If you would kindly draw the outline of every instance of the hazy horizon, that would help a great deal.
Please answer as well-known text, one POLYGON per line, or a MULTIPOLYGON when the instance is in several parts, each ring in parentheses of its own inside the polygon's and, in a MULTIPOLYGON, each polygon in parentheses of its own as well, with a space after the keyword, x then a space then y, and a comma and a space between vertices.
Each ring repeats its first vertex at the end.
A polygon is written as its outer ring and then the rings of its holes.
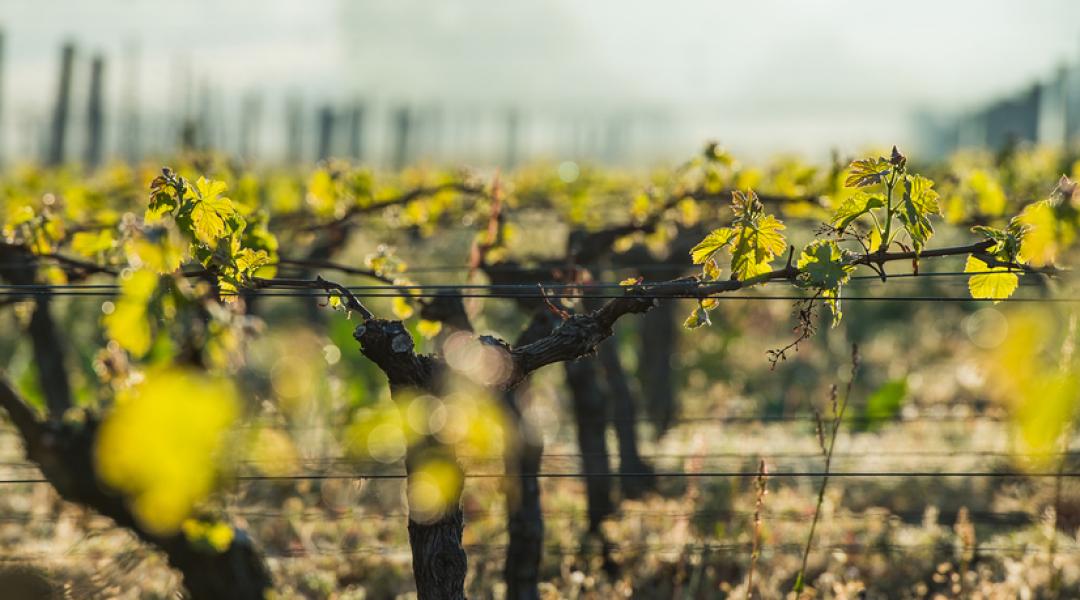
POLYGON ((9 0, 0 6, 0 25, 6 34, 3 117, 9 139, 26 119, 46 117, 54 99, 60 45, 67 39, 78 43, 83 64, 94 51, 108 56, 107 101, 112 109, 125 97, 127 62, 137 56, 139 105, 148 114, 179 111, 202 89, 210 89, 234 112, 244 94, 261 93, 276 107, 287 94, 301 95, 311 104, 360 98, 375 104, 443 105, 484 110, 518 106, 523 110, 595 115, 613 111, 665 113, 669 152, 688 152, 706 138, 718 138, 739 153, 798 152, 820 156, 833 147, 849 148, 883 141, 915 143, 911 117, 916 111, 960 112, 1050 77, 1059 66, 1080 57, 1080 4, 1066 1, 906 2, 894 10, 869 9, 852 0, 791 3, 773 0, 742 4, 678 0, 660 3, 606 1, 534 0, 507 4, 493 0, 351 2, 343 0, 188 1, 182 7, 159 0, 105 0, 98 2, 9 0))

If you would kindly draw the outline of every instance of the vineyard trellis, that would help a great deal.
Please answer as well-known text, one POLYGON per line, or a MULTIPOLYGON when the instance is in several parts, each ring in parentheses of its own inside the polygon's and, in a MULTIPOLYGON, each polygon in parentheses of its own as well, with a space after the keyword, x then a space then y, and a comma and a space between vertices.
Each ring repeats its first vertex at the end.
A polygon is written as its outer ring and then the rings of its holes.
MULTIPOLYGON (((852 162, 845 184, 860 190, 839 202, 827 225, 800 252, 783 237, 784 226, 765 206, 808 202, 808 197, 763 195, 731 189, 674 192, 640 218, 604 229, 571 231, 565 255, 525 266, 505 257, 505 216, 501 183, 447 182, 321 214, 317 222, 286 218, 286 226, 317 239, 303 259, 282 259, 262 213, 224 197, 225 184, 200 178, 196 183, 167 169, 153 181, 147 217, 104 241, 105 228, 90 223, 76 227, 81 244, 101 243, 103 250, 126 249, 117 264, 79 259, 55 252, 53 247, 76 242, 49 229, 54 217, 47 210, 15 223, 0 251, 0 299, 33 305, 28 331, 49 416, 43 421, 9 384, 0 388, 0 399, 44 477, 0 479, 4 485, 51 483, 63 497, 97 510, 164 551, 198 597, 260 597, 272 584, 263 554, 242 530, 230 525, 230 541, 222 552, 207 552, 185 532, 155 530, 140 512, 138 503, 97 481, 102 466, 94 451, 112 414, 92 415, 76 425, 62 419, 75 404, 64 364, 64 334, 49 315, 53 297, 115 297, 127 315, 147 316, 166 300, 209 322, 236 302, 284 296, 319 300, 360 317, 353 334, 361 354, 386 375, 393 400, 403 406, 422 396, 445 397, 452 391, 459 368, 443 356, 418 354, 414 333, 402 323, 413 302, 425 320, 441 324, 444 339, 462 335, 495 371, 464 386, 468 393, 496 393, 509 420, 504 472, 465 472, 460 451, 431 432, 422 432, 405 448, 405 473, 307 473, 287 475, 234 475, 241 482, 325 479, 400 479, 414 492, 426 483, 440 497, 434 508, 411 496, 408 531, 419 598, 463 598, 468 550, 500 547, 507 555, 505 574, 512 597, 531 597, 538 583, 538 565, 545 552, 539 479, 586 479, 588 531, 599 538, 605 554, 619 546, 604 538, 599 524, 616 510, 609 480, 619 480, 628 496, 644 494, 661 478, 748 478, 758 473, 733 470, 667 471, 651 466, 656 457, 637 451, 633 394, 610 338, 623 316, 650 313, 662 300, 691 299, 698 303, 685 325, 705 326, 721 300, 788 301, 799 304, 797 340, 771 354, 775 365, 815 331, 814 312, 824 305, 839 322, 841 301, 1076 303, 1077 299, 1059 296, 1013 297, 1023 275, 1045 291, 1044 279, 1058 274, 1045 246, 1057 246, 1061 231, 1044 232, 1046 212, 1064 227, 1073 227, 1073 183, 1063 179, 1049 200, 1030 205, 1003 228, 975 225, 978 242, 933 248, 925 245, 934 232, 929 218, 941 210, 931 181, 908 171, 906 158, 894 148, 891 155, 852 162), (381 254, 367 270, 334 263, 332 258, 345 247, 358 218, 450 192, 486 200, 486 223, 471 249, 467 274, 483 272, 491 284, 414 284, 389 254, 381 254), (543 471, 543 447, 528 431, 517 391, 541 367, 564 362, 575 414, 582 470, 543 471), (702 268, 699 275, 682 276, 690 265, 667 261, 618 263, 615 247, 622 238, 659 231, 668 213, 689 200, 732 200, 731 225, 710 231, 676 226, 669 244, 702 268), (513 510, 506 511, 509 545, 466 545, 461 541, 465 514, 460 501, 466 479, 504 479, 513 510), (965 277, 971 295, 846 295, 841 288, 868 279, 886 282, 895 277, 965 277), (528 324, 514 344, 475 332, 465 302, 484 298, 514 300, 528 324), (589 273, 617 269, 664 274, 665 281, 647 282, 641 277, 608 283, 591 281, 589 273), (968 266, 963 272, 918 273, 921 260, 964 257, 968 266), (321 269, 378 279, 379 286, 346 286, 313 274, 321 269), (621 469, 611 473, 604 434, 608 424, 616 429, 621 469), (382 319, 366 300, 395 298, 396 319, 382 319), (37 274, 53 263, 74 283, 41 283, 37 274), (738 294, 765 284, 793 286, 797 294, 738 294), (94 274, 121 278, 118 284, 77 283, 94 274), (265 268, 295 267, 295 278, 261 274, 265 268), (912 273, 887 274, 886 264, 912 264, 912 273), (619 417, 595 417, 617 402, 619 417), (862 280, 852 274, 858 266, 876 272, 862 280), (574 314, 565 301, 581 300, 583 310, 574 314), (596 387, 600 370, 610 389, 596 387)), ((833 471, 770 469, 769 478, 974 477, 1078 477, 1072 471, 833 471)), ((137 360, 146 353, 142 328, 135 334, 106 317, 107 336, 137 360)), ((199 348, 203 329, 183 333, 181 360, 202 371, 213 370, 199 348)), ((355 190, 370 184, 328 169, 324 176, 355 190)), ((672 407, 658 407, 660 429, 678 422, 672 407)), ((705 173, 725 164, 713 146, 706 151, 705 173)), ((701 546, 710 551, 745 549, 744 544, 701 546)), ((702 417, 720 423, 751 417, 702 417)))

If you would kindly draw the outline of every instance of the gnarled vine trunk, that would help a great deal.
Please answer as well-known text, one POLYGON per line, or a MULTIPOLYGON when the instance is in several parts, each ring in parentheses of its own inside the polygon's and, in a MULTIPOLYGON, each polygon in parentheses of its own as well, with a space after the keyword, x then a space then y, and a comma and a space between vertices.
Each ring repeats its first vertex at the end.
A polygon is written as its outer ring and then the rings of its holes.
MULTIPOLYGON (((63 499, 89 508, 111 519, 119 526, 133 531, 139 538, 164 552, 170 564, 181 573, 184 585, 192 597, 199 600, 262 599, 272 587, 272 578, 260 553, 244 531, 233 526, 233 541, 225 552, 206 551, 191 544, 183 534, 164 536, 151 533, 140 525, 122 497, 103 487, 97 477, 93 458, 99 421, 93 416, 81 424, 65 423, 62 419, 64 412, 73 406, 69 377, 64 364, 64 341, 51 315, 47 296, 41 295, 35 299, 35 308, 28 330, 33 350, 38 380, 46 399, 47 420, 42 420, 8 382, 0 379, 0 406, 7 411, 23 441, 28 459, 38 465, 42 473, 63 499)), ((0 276, 13 283, 33 283, 36 260, 30 252, 13 245, 0 245, 0 261, 10 266, 0 270, 0 276)))
MULTIPOLYGON (((465 600, 464 583, 467 570, 467 557, 462 544, 464 518, 461 502, 464 475, 458 465, 458 484, 451 496, 443 513, 432 520, 419 520, 412 514, 414 510, 411 504, 408 525, 409 539, 413 562, 412 567, 419 600, 465 600)), ((441 459, 457 465, 450 448, 440 445, 433 439, 429 438, 423 443, 409 449, 406 463, 410 476, 435 452, 441 459)))
MULTIPOLYGON (((461 600, 465 598, 464 583, 467 570, 467 558, 462 543, 464 519, 461 507, 461 486, 447 500, 444 513, 433 520, 413 518, 414 507, 410 504, 408 528, 418 600, 461 600)), ((413 352, 413 340, 400 321, 389 321, 371 318, 355 328, 354 336, 360 344, 361 352, 381 369, 388 378, 392 397, 399 398, 418 392, 438 394, 442 388, 445 365, 433 357, 418 355, 413 352)), ((440 459, 454 464, 463 480, 463 473, 450 448, 439 444, 436 440, 429 438, 420 443, 412 445, 407 449, 406 466, 410 476, 434 453, 440 459)))
POLYGON ((417 590, 418 600, 461 600, 465 599, 464 584, 467 568, 467 557, 462 545, 462 538, 464 523, 463 513, 459 505, 456 505, 440 519, 431 523, 421 523, 410 519, 408 525, 409 540, 413 559, 413 572, 417 590))
POLYGON ((29 407, 6 382, 0 382, 0 405, 7 409, 26 445, 28 459, 35 462, 63 499, 92 509, 135 533, 139 538, 164 552, 170 564, 182 574, 184 586, 193 598, 213 600, 240 599, 262 599, 272 587, 271 576, 261 556, 244 530, 233 528, 234 538, 226 552, 216 552, 199 548, 189 542, 183 534, 163 536, 149 532, 139 524, 123 499, 102 487, 97 478, 93 460, 98 421, 92 420, 80 425, 40 421, 29 407))
MULTIPOLYGON (((495 387, 497 391, 510 391, 525 381, 533 371, 555 363, 573 361, 593 353, 602 342, 612 335, 614 323, 624 315, 645 313, 656 304, 656 299, 629 294, 605 304, 589 314, 569 316, 547 334, 528 344, 513 347, 499 339, 488 336, 478 336, 477 341, 503 353, 509 367, 495 387)), ((354 338, 359 342, 361 353, 379 367, 388 378, 392 396, 400 397, 403 392, 439 393, 448 365, 436 356, 415 354, 413 339, 402 322, 377 319, 355 299, 350 302, 365 321, 354 330, 354 338)), ((462 521, 455 516, 460 510, 460 493, 451 499, 451 509, 433 524, 410 519, 410 539, 417 541, 413 545, 414 574, 417 580, 418 594, 421 598, 464 598, 463 586, 467 565, 461 543, 462 521), (435 578, 433 564, 441 570, 435 578)), ((596 414, 597 399, 580 405, 580 415, 596 414)), ((600 425, 601 437, 605 420, 601 401, 600 418, 591 420, 600 425)), ((606 506, 596 504, 605 515, 611 512, 610 495, 606 506)), ((412 466, 420 456, 410 453, 405 460, 412 466)), ((609 559, 604 564, 610 571, 615 566, 609 559)))

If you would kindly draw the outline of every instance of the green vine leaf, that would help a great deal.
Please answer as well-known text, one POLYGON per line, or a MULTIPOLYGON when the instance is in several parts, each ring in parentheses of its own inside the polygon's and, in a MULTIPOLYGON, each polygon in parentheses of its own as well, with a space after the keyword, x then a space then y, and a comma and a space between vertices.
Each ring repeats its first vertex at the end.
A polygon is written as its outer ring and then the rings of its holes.
MULTIPOLYGON (((164 168, 163 174, 152 181, 146 218, 148 222, 158 222, 168 215, 172 215, 172 223, 163 223, 162 231, 177 231, 186 241, 186 254, 194 258, 216 276, 220 297, 227 301, 235 301, 240 289, 248 285, 258 270, 265 268, 264 276, 273 276, 273 264, 276 259, 277 241, 267 228, 265 214, 250 210, 251 226, 241 214, 238 205, 224 195, 228 189, 225 183, 200 177, 193 186, 187 180, 164 168)), ((149 248, 149 244, 141 243, 140 248, 149 248)), ((178 267, 175 262, 169 261, 168 265, 178 267)))
POLYGON ((230 199, 222 196, 228 187, 223 182, 209 181, 202 177, 196 182, 195 197, 181 207, 178 223, 187 227, 200 243, 212 247, 220 240, 234 233, 243 231, 245 223, 230 199))
POLYGON ((801 254, 797 266, 801 271, 802 281, 810 287, 826 289, 834 289, 848 282, 849 278, 855 267, 845 262, 843 253, 837 244, 831 240, 815 240, 806 247, 801 254))
POLYGON ((702 277, 707 280, 717 280, 721 272, 717 254, 727 248, 731 257, 730 265, 733 277, 743 280, 771 270, 770 262, 787 249, 787 242, 782 232, 786 226, 774 216, 766 213, 760 200, 752 190, 744 193, 737 191, 733 193, 733 211, 735 215, 732 226, 715 229, 690 251, 693 263, 703 265, 702 277))
POLYGON ((919 175, 908 175, 904 181, 904 191, 898 215, 910 237, 916 252, 920 252, 934 232, 929 216, 940 213, 939 196, 933 188, 933 182, 927 178, 919 175))
POLYGON ((706 325, 711 325, 711 321, 707 309, 700 303, 687 318, 684 322, 684 327, 688 329, 696 329, 706 325))
POLYGON ((70 244, 72 251, 81 256, 89 258, 94 258, 99 256, 111 249, 116 245, 116 241, 113 230, 106 229, 96 232, 76 232, 72 237, 70 244))
POLYGON ((995 304, 1010 297, 1018 287, 1019 279, 1017 275, 1004 267, 990 267, 987 263, 973 255, 969 255, 964 272, 971 273, 978 273, 969 277, 968 288, 973 299, 992 299, 995 304))
POLYGON ((854 160, 848 167, 849 174, 845 181, 845 187, 868 187, 882 182, 889 175, 893 168, 892 161, 883 157, 854 160))
POLYGON ((696 265, 705 263, 711 259, 722 249, 729 244, 734 236, 734 230, 727 227, 714 230, 710 233, 690 251, 693 263, 696 265))
POLYGON ((721 270, 716 260, 710 258, 703 266, 703 277, 707 280, 714 281, 718 280, 721 274, 721 270))
POLYGON ((871 194, 863 192, 859 192, 844 200, 837 209, 832 218, 831 223, 837 229, 842 231, 858 218, 874 209, 885 207, 885 198, 880 194, 871 194))
POLYGON ((120 280, 120 294, 110 311, 105 314, 102 320, 107 337, 117 343, 134 357, 140 358, 148 352, 153 340, 153 332, 151 326, 153 320, 150 314, 150 305, 158 288, 159 278, 158 274, 148 269, 141 269, 126 273, 120 280))
POLYGON ((855 267, 846 263, 843 252, 834 240, 814 240, 802 251, 797 265, 800 270, 799 284, 804 287, 818 289, 833 315, 833 326, 837 325, 843 316, 840 305, 841 287, 848 282, 855 267))
POLYGON ((1018 254, 1022 261, 1039 267, 1053 264, 1062 250, 1074 241, 1076 234, 1075 226, 1060 218, 1050 200, 1042 200, 1026 206, 1014 220, 1016 227, 1023 231, 1021 247, 1018 254))
POLYGON ((764 207, 753 190, 744 195, 740 192, 733 193, 733 202, 735 217, 733 224, 734 240, 730 247, 732 273, 737 279, 745 280, 771 270, 770 262, 787 249, 787 241, 781 232, 786 226, 772 215, 765 213, 764 207))
POLYGON ((1018 258, 1024 233, 1024 229, 1016 225, 1014 220, 1006 230, 987 226, 975 226, 971 228, 972 232, 982 236, 987 239, 995 242, 995 245, 986 251, 999 260, 1007 262, 1020 262, 1018 258))
POLYGON ((153 180, 151 184, 149 204, 143 219, 149 223, 154 223, 167 214, 175 212, 180 206, 179 193, 169 178, 170 174, 160 175, 153 180))

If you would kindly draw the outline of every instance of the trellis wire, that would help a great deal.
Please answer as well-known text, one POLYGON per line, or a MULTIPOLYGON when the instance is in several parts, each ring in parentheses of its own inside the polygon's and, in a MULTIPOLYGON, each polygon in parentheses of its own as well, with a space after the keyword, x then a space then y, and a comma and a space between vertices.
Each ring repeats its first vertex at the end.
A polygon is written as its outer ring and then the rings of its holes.
MULTIPOLYGON (((842 301, 890 302, 993 303, 1068 304, 1080 303, 1080 297, 1032 298, 1013 297, 1002 299, 974 298, 963 296, 843 296, 842 301)), ((649 300, 696 300, 709 299, 735 301, 803 301, 813 299, 809 296, 797 295, 769 295, 723 294, 700 296, 689 294, 670 295, 644 294, 633 294, 633 298, 649 300)), ((546 294, 539 291, 535 293, 499 294, 479 294, 473 293, 459 294, 461 298, 519 299, 616 299, 629 297, 624 294, 546 294)), ((0 297, 23 298, 42 296, 57 297, 93 297, 110 298, 115 297, 115 293, 94 291, 0 290, 0 297)), ((255 290, 239 294, 222 294, 239 296, 318 298, 342 295, 336 292, 278 291, 255 290)), ((438 293, 411 293, 405 291, 396 293, 366 293, 354 294, 358 298, 393 298, 400 297, 430 299, 440 297, 438 293)))
MULTIPOLYGON (((1080 472, 1032 471, 832 471, 827 473, 823 471, 787 471, 769 473, 770 479, 781 478, 851 478, 855 479, 938 478, 970 477, 977 478, 1080 478, 1080 472)), ((494 479, 534 477, 544 479, 591 478, 642 478, 665 477, 706 478, 751 478, 759 476, 756 472, 748 471, 651 471, 647 472, 602 472, 596 473, 574 472, 545 472, 530 474, 484 473, 464 473, 466 479, 494 479)), ((240 482, 345 480, 405 480, 409 476, 404 473, 321 473, 309 472, 286 475, 238 475, 234 479, 240 482)), ((0 485, 17 485, 50 483, 46 478, 32 478, 0 479, 0 485)))
MULTIPOLYGON (((592 546, 586 544, 568 547, 546 547, 542 550, 546 555, 563 556, 575 556, 613 552, 628 553, 634 552, 667 553, 676 552, 701 554, 714 553, 747 554, 751 548, 749 544, 694 542, 684 544, 636 542, 625 543, 599 542, 592 546)), ((264 554, 268 559, 290 559, 316 556, 329 557, 368 555, 407 559, 411 557, 411 550, 405 546, 362 546, 350 548, 320 548, 281 552, 270 551, 264 554)), ((943 546, 936 544, 906 544, 869 542, 825 545, 817 549, 826 552, 863 553, 870 551, 905 553, 928 552, 935 553, 943 551, 943 546)), ((1036 555, 1049 553, 1049 549, 1032 545, 1022 546, 977 545, 967 549, 954 541, 949 547, 956 551, 973 552, 977 555, 1036 555)), ((90 551, 71 551, 59 555, 44 553, 0 556, 0 562, 14 563, 75 561, 99 553, 90 551)), ((468 553, 505 553, 509 548, 508 544, 494 543, 474 543, 461 546, 468 553)), ((802 545, 793 543, 766 545, 761 548, 763 554, 789 554, 802 552, 802 545)), ((1080 554, 1080 546, 1067 548, 1056 548, 1056 554, 1080 554)))
MULTIPOLYGON (((620 289, 627 287, 624 283, 596 281, 576 283, 554 282, 548 283, 542 282, 519 284, 425 284, 421 283, 399 284, 376 284, 343 286, 352 291, 418 290, 423 291, 502 290, 507 291, 520 290, 535 291, 540 285, 546 290, 569 289, 573 290, 620 289)), ((121 288, 121 284, 111 283, 88 284, 84 283, 42 284, 8 284, 0 283, 0 289, 24 290, 106 289, 112 290, 121 288)), ((910 279, 947 277, 966 278, 974 275, 1008 273, 1020 276, 1030 276, 1036 274, 1020 271, 963 271, 889 274, 886 279, 910 279)), ((685 285, 681 282, 660 281, 662 282, 645 282, 641 284, 655 288, 674 287, 685 285)), ((881 282, 881 277, 877 275, 851 276, 851 281, 881 282)), ((761 283, 767 285, 786 284, 786 281, 774 280, 761 283)), ((284 288, 292 286, 280 285, 284 288)))

